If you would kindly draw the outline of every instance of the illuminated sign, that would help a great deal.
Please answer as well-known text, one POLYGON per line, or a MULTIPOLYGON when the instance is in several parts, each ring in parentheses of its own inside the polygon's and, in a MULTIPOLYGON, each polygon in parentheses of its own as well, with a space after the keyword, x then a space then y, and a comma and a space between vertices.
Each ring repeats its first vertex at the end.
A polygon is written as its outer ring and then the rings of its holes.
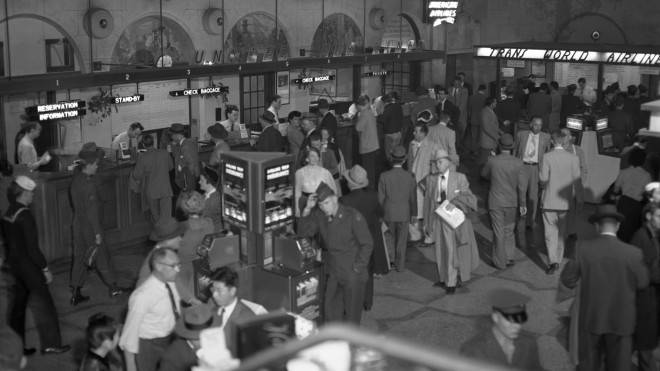
POLYGON ((60 119, 68 119, 78 117, 86 114, 85 105, 85 101, 79 100, 74 101, 67 101, 50 104, 40 105, 28 107, 25 110, 28 116, 41 122, 46 121, 60 119))
POLYGON ((582 131, 583 129, 583 123, 582 119, 569 117, 568 119, 567 117, 567 123, 566 127, 572 130, 582 131))
POLYGON ((459 4, 459 1, 429 1, 427 8, 427 20, 433 20, 433 27, 437 26, 444 23, 454 24, 456 17, 459 4))
POLYGON ((279 178, 287 176, 290 174, 290 166, 289 164, 285 164, 283 165, 267 169, 266 172, 266 180, 270 180, 279 178))
POLYGON ((599 131, 603 130, 608 128, 608 118, 601 118, 596 121, 596 130, 599 131))
POLYGON ((641 65, 660 66, 660 53, 636 53, 614 52, 601 52, 584 50, 544 49, 512 48, 503 48, 477 47, 475 51, 475 56, 480 57, 510 59, 539 60, 558 62, 599 62, 613 64, 641 65))
POLYGON ((295 84, 306 84, 319 82, 332 81, 335 79, 335 75, 320 75, 322 76, 307 77, 293 80, 295 84))
POLYGON ((225 163, 225 173, 232 176, 242 179, 244 178, 244 170, 242 167, 232 164, 227 163, 226 165, 225 163))
POLYGON ((184 96, 205 95, 210 94, 229 93, 229 87, 225 86, 219 86, 217 87, 210 87, 195 89, 178 90, 169 92, 169 95, 173 97, 184 96))
POLYGON ((363 74, 363 77, 379 77, 386 76, 388 73, 388 71, 380 71, 376 72, 367 72, 363 74))
POLYGON ((142 94, 137 94, 135 95, 127 96, 123 96, 113 97, 111 98, 115 104, 129 103, 138 102, 144 101, 144 95, 142 94))

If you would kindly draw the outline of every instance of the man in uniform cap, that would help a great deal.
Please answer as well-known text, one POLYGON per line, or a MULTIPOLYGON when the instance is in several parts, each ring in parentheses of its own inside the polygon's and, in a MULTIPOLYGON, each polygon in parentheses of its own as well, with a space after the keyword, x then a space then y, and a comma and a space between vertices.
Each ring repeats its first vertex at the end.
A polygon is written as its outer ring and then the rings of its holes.
POLYGON ((561 273, 561 281, 567 288, 574 288, 580 282, 578 318, 572 318, 578 325, 578 356, 580 369, 589 370, 600 370, 605 357, 605 370, 630 370, 632 351, 632 336, 635 331, 637 290, 647 287, 649 283, 649 273, 643 260, 642 251, 635 246, 624 243, 617 238, 617 232, 624 216, 617 212, 615 205, 605 204, 599 206, 594 214, 589 217, 589 222, 595 225, 599 236, 591 240, 579 241, 575 249, 576 257, 568 262, 561 273))
POLYGON ((200 172, 197 143, 185 136, 186 132, 184 125, 179 123, 173 123, 169 130, 172 139, 172 143, 171 147, 174 160, 175 174, 175 183, 178 187, 180 191, 190 191, 195 189, 197 185, 197 179, 200 172))
POLYGON ((461 354, 471 358, 475 358, 485 361, 524 370, 542 370, 540 363, 537 344, 535 339, 521 332, 522 326, 527 320, 526 303, 530 301, 528 297, 510 289, 498 289, 491 293, 492 318, 493 324, 491 329, 485 333, 480 333, 463 344, 460 350, 461 354))
POLYGON ((330 107, 329 102, 325 99, 318 99, 318 108, 320 116, 321 116, 320 129, 326 129, 332 138, 335 138, 337 129, 337 120, 335 116, 329 111, 330 107))
POLYGON ((373 246, 373 241, 367 224, 364 218, 357 210, 339 203, 336 195, 329 185, 322 182, 314 194, 309 197, 300 219, 298 232, 301 236, 310 237, 320 234, 327 250, 325 259, 327 277, 325 297, 325 313, 327 322, 340 321, 348 321, 356 324, 360 323, 363 306, 365 285, 367 278, 367 269, 373 246))

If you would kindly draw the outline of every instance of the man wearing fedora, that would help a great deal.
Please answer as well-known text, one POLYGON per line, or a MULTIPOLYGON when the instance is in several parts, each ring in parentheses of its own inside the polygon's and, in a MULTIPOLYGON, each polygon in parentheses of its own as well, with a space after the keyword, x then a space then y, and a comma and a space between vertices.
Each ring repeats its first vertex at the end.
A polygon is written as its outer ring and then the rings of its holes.
POLYGON ((222 154, 231 151, 230 146, 226 143, 225 139, 228 137, 229 133, 222 124, 218 123, 208 127, 207 131, 211 138, 211 140, 214 144, 214 148, 212 153, 209 159, 209 165, 216 167, 220 166, 222 154))
POLYGON ((378 196, 377 192, 368 187, 369 183, 368 176, 366 170, 359 165, 355 165, 343 174, 350 192, 339 199, 341 204, 354 208, 365 218, 373 241, 373 250, 370 257, 368 269, 368 278, 365 290, 364 299, 364 310, 371 310, 373 303, 373 276, 387 274, 390 269, 387 259, 381 231, 381 219, 383 215, 382 208, 378 200, 378 196))
POLYGON ((185 137, 186 128, 183 124, 175 123, 170 126, 169 130, 172 140, 172 155, 174 159, 175 173, 175 183, 180 191, 191 191, 195 189, 197 185, 197 181, 200 171, 198 155, 198 149, 197 144, 191 139, 185 137))
POLYGON ((281 134, 275 125, 277 122, 275 115, 270 111, 264 111, 259 118, 259 122, 261 123, 263 129, 254 147, 255 150, 261 152, 279 152, 283 151, 283 139, 281 134))
POLYGON ((327 129, 330 134, 330 136, 334 138, 336 136, 337 128, 337 120, 335 116, 329 110, 330 106, 327 100, 322 98, 318 100, 318 108, 321 119, 319 129, 327 129))
POLYGON ((104 240, 104 232, 101 223, 101 200, 98 192, 96 175, 100 161, 105 155, 104 151, 96 146, 95 142, 89 142, 84 144, 78 155, 80 164, 75 168, 70 188, 70 193, 73 209, 73 240, 74 250, 71 274, 71 281, 72 295, 70 302, 73 306, 86 301, 90 298, 81 294, 81 289, 85 284, 89 269, 96 268, 97 272, 109 286, 109 295, 113 297, 121 294, 122 290, 116 285, 117 279, 115 269, 109 252, 104 240))
POLYGON ((327 279, 324 299, 326 322, 344 321, 356 324, 360 323, 364 302, 364 295, 365 285, 368 278, 368 266, 373 248, 373 240, 364 217, 354 208, 340 204, 335 193, 327 183, 321 183, 314 194, 309 197, 298 226, 298 233, 304 237, 313 237, 319 234, 323 241, 327 250, 325 257, 327 279))
POLYGON ((465 356, 492 364, 524 370, 543 370, 540 363, 539 352, 536 339, 521 332, 522 326, 527 320, 526 304, 530 298, 520 293, 509 289, 496 289, 490 295, 492 327, 485 332, 481 332, 461 346, 460 352, 465 356))
POLYGON ((384 220, 387 224, 393 240, 388 242, 388 251, 392 252, 389 257, 394 258, 396 271, 403 271, 405 267, 405 258, 408 239, 408 225, 417 221, 417 183, 414 177, 410 172, 403 169, 403 165, 406 161, 407 153, 403 146, 397 145, 390 155, 393 168, 381 174, 378 187, 378 200, 384 211, 384 220))
POLYGON ((604 204, 599 206, 594 214, 589 217, 589 222, 594 225, 599 235, 595 239, 577 242, 574 259, 569 260, 561 274, 561 281, 567 288, 573 288, 580 284, 579 297, 580 305, 576 316, 572 321, 577 321, 579 338, 578 352, 579 366, 581 370, 600 370, 603 365, 603 357, 606 370, 627 370, 631 368, 632 338, 636 321, 636 291, 649 285, 649 273, 644 263, 641 250, 617 239, 617 231, 625 216, 617 212, 615 205, 604 204))
MULTIPOLYGON (((26 312, 28 300, 39 335, 42 354, 53 354, 65 352, 71 348, 67 345, 62 345, 57 313, 48 285, 54 280, 45 258, 39 247, 37 225, 29 207, 33 200, 34 189, 38 186, 32 179, 26 176, 18 175, 10 185, 7 193, 10 205, 2 220, 2 234, 5 240, 6 256, 10 271, 14 279, 13 300, 10 305, 9 325, 20 335, 25 345, 25 330, 26 312)), ((31 355, 37 350, 24 347, 24 355, 31 355)))
POLYGON ((174 330, 175 338, 165 351, 159 365, 158 371, 187 371, 198 365, 198 359, 196 353, 201 347, 200 338, 200 332, 205 329, 209 328, 213 322, 213 317, 212 306, 201 304, 182 309, 182 314, 175 326, 174 330))
POLYGON ((138 156, 136 164, 131 174, 132 179, 139 184, 142 196, 151 215, 152 222, 154 225, 164 218, 172 216, 172 198, 173 194, 170 180, 169 173, 174 167, 172 158, 166 150, 154 148, 154 138, 148 135, 143 138, 142 142, 147 151, 138 156))
POLYGON ((523 217, 526 213, 525 197, 526 193, 526 181, 523 161, 511 155, 514 143, 512 136, 508 133, 502 135, 499 140, 500 153, 496 157, 491 157, 481 171, 481 176, 490 181, 490 185, 488 197, 488 207, 492 229, 495 237, 492 255, 492 260, 495 268, 502 269, 514 264, 514 252, 516 245, 515 228, 518 212, 523 217))

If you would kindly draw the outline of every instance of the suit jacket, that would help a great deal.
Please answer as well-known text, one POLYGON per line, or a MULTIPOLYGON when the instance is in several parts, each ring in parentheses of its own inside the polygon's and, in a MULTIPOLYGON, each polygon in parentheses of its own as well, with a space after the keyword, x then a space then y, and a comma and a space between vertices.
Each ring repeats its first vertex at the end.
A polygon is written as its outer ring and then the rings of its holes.
POLYGON ((181 188, 186 191, 195 189, 197 185, 197 178, 199 177, 200 171, 198 153, 198 147, 196 142, 189 138, 185 138, 181 144, 175 142, 172 146, 172 154, 174 158, 175 174, 175 183, 181 188))
POLYGON ((283 141, 281 133, 272 125, 270 125, 266 128, 265 128, 259 136, 259 138, 255 146, 255 150, 261 152, 279 152, 283 151, 283 141))
POLYGON ((456 125, 458 124, 460 116, 460 111, 459 107, 455 104, 447 97, 444 104, 444 110, 441 102, 436 104, 436 112, 438 115, 443 112, 449 115, 451 119, 451 124, 456 125))
POLYGON ((464 87, 457 88, 452 86, 449 90, 449 99, 458 107, 459 111, 459 117, 458 121, 453 121, 455 125, 459 123, 464 124, 467 122, 468 108, 468 99, 469 95, 468 90, 464 87))
MULTIPOLYGON (((531 131, 529 130, 522 130, 517 133, 514 144, 514 155, 520 159, 524 161, 524 155, 527 144, 531 131)), ((551 140, 550 135, 544 132, 540 132, 538 147, 538 162, 539 166, 542 164, 543 158, 545 154, 551 149, 551 140)))
POLYGON ((495 108, 495 112, 497 116, 500 123, 502 123, 506 120, 510 121, 513 126, 521 118, 522 114, 521 112, 522 110, 520 102, 512 98, 508 98, 497 104, 495 108))
POLYGON ((330 134, 330 136, 334 138, 336 135, 338 123, 336 118, 332 113, 328 112, 323 116, 323 117, 320 123, 320 128, 323 129, 323 128, 327 129, 330 134))
MULTIPOLYGON (((238 358, 237 351, 237 328, 236 324, 243 321, 257 316, 254 311, 244 304, 240 298, 236 298, 237 302, 233 312, 226 321, 223 328, 225 334, 226 344, 228 349, 234 358, 238 358)), ((210 304, 214 306, 213 313, 213 321, 211 327, 218 327, 222 325, 222 319, 218 314, 219 309, 212 300, 210 304)))
POLYGON ((377 239, 380 239, 380 220, 383 215, 383 210, 378 201, 378 194, 374 191, 363 188, 354 190, 340 198, 340 202, 345 205, 353 208, 359 212, 364 218, 371 234, 374 245, 378 244, 377 239))
POLYGON ((460 353, 465 356, 487 362, 507 367, 511 367, 522 370, 543 370, 540 363, 538 347, 535 339, 527 335, 521 333, 514 343, 515 348, 511 363, 508 362, 506 356, 491 330, 484 334, 479 334, 466 342, 461 346, 460 353))
POLYGON ((556 148, 545 155, 541 164, 539 175, 539 180, 543 187, 543 193, 541 197, 542 202, 541 207, 548 210, 568 210, 574 197, 581 203, 583 199, 582 184, 580 173, 580 169, 579 160, 577 156, 561 148, 556 148))
POLYGON ((163 354, 159 366, 158 371, 189 371, 194 366, 198 366, 198 361, 195 350, 190 347, 185 339, 180 338, 176 338, 167 348, 163 354))
POLYGON ((470 96, 468 101, 471 123, 474 126, 481 126, 482 121, 481 112, 484 107, 485 102, 486 98, 487 98, 485 94, 477 93, 470 96))
POLYGON ((480 147, 486 149, 496 149, 498 145, 499 138, 502 133, 499 127, 499 123, 496 115, 494 111, 489 107, 484 107, 481 112, 482 122, 482 129, 480 132, 480 147))
POLYGON ((552 110, 552 101, 551 96, 543 92, 536 92, 530 94, 527 103, 527 110, 530 117, 534 116, 538 116, 542 117, 544 127, 548 126, 549 119, 549 115, 552 110))
POLYGON ((27 281, 30 280, 40 283, 44 281, 42 270, 47 267, 47 262, 42 252, 39 247, 37 226, 34 218, 29 208, 17 202, 13 202, 8 209, 2 220, 2 228, 0 231, 0 241, 4 237, 4 242, 6 250, 6 258, 10 265, 13 273, 27 281))
POLYGON ((390 103, 385 106, 384 111, 382 115, 378 116, 377 121, 378 124, 382 125, 384 135, 385 134, 391 134, 400 133, 402 128, 403 120, 403 110, 401 104, 397 103, 390 103))
POLYGON ((408 153, 408 158, 407 162, 408 166, 408 170, 412 172, 417 182, 418 182, 428 175, 431 169, 431 160, 434 153, 440 147, 435 143, 433 143, 427 136, 419 144, 415 141, 411 141, 408 153))
POLYGON ((633 126, 632 117, 629 113, 622 110, 615 110, 608 113, 608 127, 613 131, 613 142, 616 147, 622 149, 630 142, 633 134, 633 126))
POLYGON ((448 153, 451 160, 457 167, 459 163, 459 157, 456 150, 456 139, 454 130, 442 124, 436 124, 428 127, 428 133, 426 139, 432 143, 437 147, 441 149, 445 149, 448 153))
POLYGON ((507 153, 502 153, 494 157, 491 157, 481 171, 481 176, 490 180, 490 187, 488 197, 488 205, 489 209, 493 209, 505 207, 517 207, 525 204, 527 186, 526 175, 523 162, 519 159, 507 153))
POLYGON ((652 231, 647 225, 643 225, 632 237, 631 244, 641 250, 644 262, 650 275, 650 285, 636 292, 636 316, 635 343, 640 350, 654 349, 657 344, 658 332, 658 305, 656 297, 658 288, 660 284, 660 243, 656 232, 652 231))
POLYGON ((578 324, 582 330, 595 334, 614 334, 624 336, 632 335, 635 325, 635 303, 637 290, 646 287, 649 283, 649 274, 643 260, 642 252, 633 246, 620 241, 616 236, 606 235, 601 235, 593 239, 584 241, 578 241, 575 260, 569 260, 562 272, 560 278, 562 283, 569 288, 574 288, 580 280, 580 302, 578 324))
POLYGON ((577 114, 581 112, 584 108, 584 104, 581 99, 577 96, 569 94, 564 94, 566 95, 562 95, 561 107, 560 116, 560 126, 564 127, 566 123, 567 116, 577 114))
POLYGON ((380 204, 384 210, 384 220, 390 222, 405 222, 410 221, 412 215, 417 215, 417 183, 411 173, 399 167, 393 167, 392 169, 381 174, 378 186, 378 199, 380 204))
POLYGON ((143 192, 147 198, 153 199, 157 199, 165 197, 170 197, 173 195, 170 182, 169 173, 174 167, 172 158, 166 150, 152 148, 139 155, 135 166, 132 173, 132 178, 136 181, 141 183, 143 192))
POLYGON ((203 210, 202 211, 202 216, 211 219, 215 228, 215 232, 222 230, 223 226, 222 203, 222 197, 219 190, 217 190, 209 196, 205 201, 203 210))

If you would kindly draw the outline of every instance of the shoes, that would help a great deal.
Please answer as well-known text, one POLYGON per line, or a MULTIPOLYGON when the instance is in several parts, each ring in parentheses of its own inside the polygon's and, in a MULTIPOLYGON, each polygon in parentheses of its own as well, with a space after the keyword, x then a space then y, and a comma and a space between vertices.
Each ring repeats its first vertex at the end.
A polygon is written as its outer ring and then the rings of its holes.
POLYGON ((52 354, 58 354, 67 352, 72 348, 68 345, 62 345, 64 346, 55 347, 51 347, 43 349, 41 352, 43 355, 52 354))
POLYGON ((462 281, 459 275, 457 278, 457 282, 455 287, 460 287, 458 288, 462 287, 462 281))
POLYGON ((445 290, 446 294, 450 295, 455 293, 456 287, 446 287, 445 290))
POLYGON ((508 260, 506 264, 507 267, 511 267, 511 266, 515 265, 515 261, 513 260, 508 260))
POLYGON ((546 270, 546 274, 551 275, 557 271, 559 267, 559 264, 557 263, 551 263, 546 270))
POLYGON ((445 288, 446 286, 445 282, 439 281, 438 281, 433 284, 434 287, 440 287, 445 288))
POLYGON ((23 351, 23 355, 26 356, 30 356, 36 353, 36 349, 34 348, 24 348, 23 351))
POLYGON ((74 306, 87 301, 91 299, 89 298, 91 297, 82 295, 80 286, 73 289, 73 291, 72 296, 70 300, 70 304, 74 306))

